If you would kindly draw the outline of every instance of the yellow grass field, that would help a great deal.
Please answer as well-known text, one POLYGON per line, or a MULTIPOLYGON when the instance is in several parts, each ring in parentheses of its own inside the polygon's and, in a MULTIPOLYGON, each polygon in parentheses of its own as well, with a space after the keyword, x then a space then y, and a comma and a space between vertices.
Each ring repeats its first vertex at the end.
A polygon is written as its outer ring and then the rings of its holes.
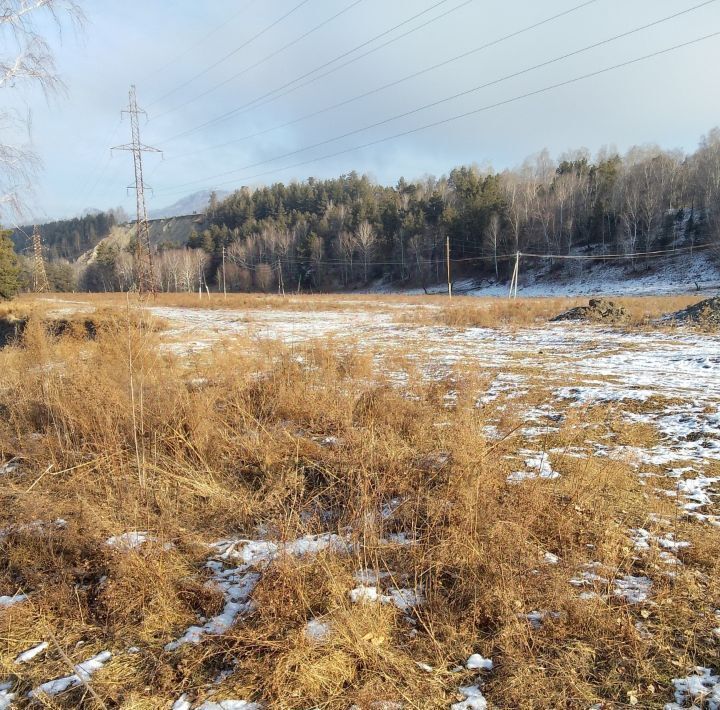
POLYGON ((718 708, 720 687, 720 334, 710 329, 662 326, 655 319, 700 300, 692 297, 618 299, 631 315, 624 325, 547 322, 582 299, 502 300, 440 297, 165 295, 140 303, 134 295, 22 297, 0 311, 31 317, 21 341, 0 350, 0 707, 243 710, 301 708, 384 710, 419 708, 718 708), (43 321, 50 317, 95 318, 97 335, 73 328, 61 337, 48 336, 43 321))

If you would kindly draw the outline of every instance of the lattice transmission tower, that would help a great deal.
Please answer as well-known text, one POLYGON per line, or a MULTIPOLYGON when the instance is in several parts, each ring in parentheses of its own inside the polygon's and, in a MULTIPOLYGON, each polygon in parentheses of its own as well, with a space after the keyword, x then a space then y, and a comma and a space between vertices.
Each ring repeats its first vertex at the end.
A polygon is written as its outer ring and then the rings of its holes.
POLYGON ((42 245, 42 238, 38 227, 35 225, 32 237, 33 259, 33 270, 32 274, 33 284, 33 291, 36 293, 41 293, 49 291, 50 289, 43 256, 42 245))
POLYGON ((145 197, 145 187, 143 175, 143 152, 162 153, 158 149, 142 144, 140 137, 139 115, 146 113, 137 106, 136 87, 132 84, 129 94, 129 107, 121 112, 130 116, 132 143, 114 147, 113 150, 125 150, 133 153, 135 184, 127 189, 134 189, 136 194, 137 212, 136 246, 135 252, 138 281, 138 289, 141 294, 156 294, 156 285, 150 240, 150 234, 145 197))

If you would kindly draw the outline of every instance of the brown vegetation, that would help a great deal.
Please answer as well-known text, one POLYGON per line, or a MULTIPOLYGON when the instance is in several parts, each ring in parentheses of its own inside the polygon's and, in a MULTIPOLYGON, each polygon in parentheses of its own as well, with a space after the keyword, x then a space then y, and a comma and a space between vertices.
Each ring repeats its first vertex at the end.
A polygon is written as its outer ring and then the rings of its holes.
MULTIPOLYGON (((20 461, 20 468, 3 474, 0 505, 0 595, 29 594, 28 601, 0 610, 0 681, 9 678, 20 697, 44 681, 72 673, 71 666, 107 648, 114 657, 85 684, 45 702, 48 707, 167 708, 184 692, 199 703, 208 696, 263 701, 269 708, 374 708, 381 700, 411 708, 445 707, 461 699, 457 687, 475 683, 479 671, 454 670, 475 652, 494 659, 494 671, 482 673, 484 695, 498 708, 586 708, 595 703, 660 708, 671 696, 670 679, 688 667, 718 663, 711 628, 720 597, 719 531, 680 519, 674 502, 643 486, 626 464, 605 459, 559 457, 560 479, 507 483, 523 441, 516 408, 543 398, 542 391, 477 407, 480 372, 429 382, 408 365, 406 385, 398 388, 368 353, 349 356, 310 344, 290 350, 276 343, 260 351, 238 341, 188 361, 164 354, 154 329, 138 326, 146 317, 127 307, 115 310, 116 328, 101 330, 94 341, 49 337, 41 328, 29 328, 24 345, 0 351, 0 461, 20 461), (291 540, 323 531, 348 537, 350 548, 303 556, 281 555, 263 565, 252 597, 255 607, 223 634, 170 651, 164 648, 200 617, 209 618, 223 609, 222 594, 209 581, 210 542, 232 538, 291 540), (653 601, 631 605, 611 594, 584 601, 569 581, 590 561, 601 563, 609 580, 627 574, 648 576, 653 582, 653 601), (628 528, 652 525, 649 514, 661 511, 674 521, 674 532, 692 543, 672 578, 654 550, 639 554, 628 540, 628 528), (350 601, 361 569, 387 574, 383 586, 421 590, 425 602, 404 612, 392 604, 350 601), (146 544, 127 550, 107 545, 107 539, 130 531, 148 531, 146 544), (31 663, 17 665, 17 655, 44 640, 49 649, 31 663), (316 618, 330 625, 326 640, 308 638, 305 624, 316 618), (499 418, 502 439, 487 440, 484 426, 499 418), (537 629, 525 616, 533 611, 549 612, 537 629), (547 564, 547 552, 558 555, 558 564, 547 564)), ((559 311, 559 303, 489 304, 469 301, 421 313, 440 322, 477 326, 484 317, 524 323, 559 311)), ((586 437, 571 416, 545 445, 570 448, 586 437)), ((608 414, 598 410, 594 427, 613 426, 608 414)), ((649 434, 641 428, 626 433, 628 442, 649 434)), ((634 314, 657 307, 630 302, 634 314)), ((393 370, 409 362, 396 353, 393 370)))

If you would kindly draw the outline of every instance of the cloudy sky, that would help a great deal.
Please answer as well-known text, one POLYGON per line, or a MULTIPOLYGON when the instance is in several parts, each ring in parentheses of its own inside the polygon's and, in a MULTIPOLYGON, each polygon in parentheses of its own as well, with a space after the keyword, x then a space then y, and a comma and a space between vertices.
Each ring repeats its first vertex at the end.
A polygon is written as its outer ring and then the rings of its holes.
POLYGON ((132 213, 134 203, 125 188, 132 183, 130 154, 108 150, 129 140, 129 122, 119 120, 131 82, 137 84, 138 100, 149 116, 141 126, 143 142, 163 149, 163 156, 145 156, 150 208, 163 207, 196 190, 332 176, 356 170, 383 182, 447 173, 454 165, 476 163, 503 169, 546 147, 555 155, 583 146, 594 152, 609 144, 623 151, 635 144, 653 143, 693 151, 701 135, 720 122, 720 99, 715 68, 720 65, 720 36, 589 78, 521 98, 545 88, 720 31, 720 0, 699 6, 703 0, 484 0, 173 0, 124 0, 120 2, 86 0, 87 25, 79 37, 70 31, 52 39, 68 95, 49 103, 31 93, 12 97, 32 104, 34 143, 45 166, 30 205, 33 215, 56 217, 74 215, 86 209, 123 205, 132 213), (584 51, 588 47, 655 22, 653 26, 584 51))

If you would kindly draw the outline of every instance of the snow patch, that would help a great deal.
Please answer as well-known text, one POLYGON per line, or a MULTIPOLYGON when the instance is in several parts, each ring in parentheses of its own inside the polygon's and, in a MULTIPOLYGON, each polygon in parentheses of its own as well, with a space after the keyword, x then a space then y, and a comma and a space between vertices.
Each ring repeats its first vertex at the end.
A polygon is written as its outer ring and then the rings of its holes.
POLYGON ((539 479, 553 480, 558 478, 560 474, 553 470, 548 455, 545 453, 533 454, 533 452, 519 452, 526 456, 525 463, 527 470, 514 472, 507 477, 508 482, 515 483, 519 483, 528 480, 539 479))
POLYGON ((44 652, 49 646, 48 642, 42 642, 42 643, 19 654, 15 660, 15 664, 23 664, 28 662, 32 660, 37 656, 44 652))
POLYGON ((466 698, 465 699, 451 705, 451 710, 487 710, 488 706, 487 701, 483 695, 478 684, 471 686, 462 686, 457 691, 466 698))
POLYGON ((19 593, 12 596, 0 596, 0 608, 6 608, 22 602, 28 599, 26 594, 19 593))
POLYGON ((154 539, 147 532, 131 531, 115 536, 110 537, 106 542, 107 545, 123 551, 127 551, 135 549, 141 546, 146 542, 154 539))
POLYGON ((56 679, 42 684, 34 689, 29 693, 29 697, 34 698, 41 698, 43 695, 51 697, 88 682, 93 674, 104 667, 107 662, 112 658, 112 654, 108 651, 103 651, 97 655, 79 664, 74 667, 75 673, 71 675, 56 679))
POLYGON ((393 604, 401 611, 406 612, 412 608, 424 604, 424 598, 422 591, 404 588, 393 588, 389 589, 387 594, 383 594, 376 586, 372 586, 360 585, 349 592, 351 603, 370 603, 393 604))
POLYGON ((306 623, 305 634, 308 639, 315 642, 321 642, 326 640, 329 636, 331 632, 331 626, 328 622, 324 622, 317 619, 312 619, 306 623))
POLYGON ((664 705, 666 710, 680 710, 687 707, 687 703, 692 703, 693 708, 701 706, 711 710, 720 710, 720 676, 713 674, 712 669, 701 667, 695 667, 694 672, 684 678, 673 679, 673 684, 675 688, 675 702, 664 705))
POLYGON ((170 710, 191 710, 191 703, 187 695, 188 694, 183 694, 178 700, 177 699, 170 710))
POLYGON ((485 658, 480 654, 475 653, 471 655, 466 662, 465 667, 470 670, 492 670, 493 666, 493 662, 491 659, 485 658))
POLYGON ((645 602, 648 599, 652 585, 652 581, 648 577, 625 575, 627 576, 615 579, 613 594, 624 599, 629 603, 633 604, 645 602))
POLYGON ((0 710, 9 710, 18 694, 11 692, 13 684, 12 682, 4 682, 0 684, 0 710))

